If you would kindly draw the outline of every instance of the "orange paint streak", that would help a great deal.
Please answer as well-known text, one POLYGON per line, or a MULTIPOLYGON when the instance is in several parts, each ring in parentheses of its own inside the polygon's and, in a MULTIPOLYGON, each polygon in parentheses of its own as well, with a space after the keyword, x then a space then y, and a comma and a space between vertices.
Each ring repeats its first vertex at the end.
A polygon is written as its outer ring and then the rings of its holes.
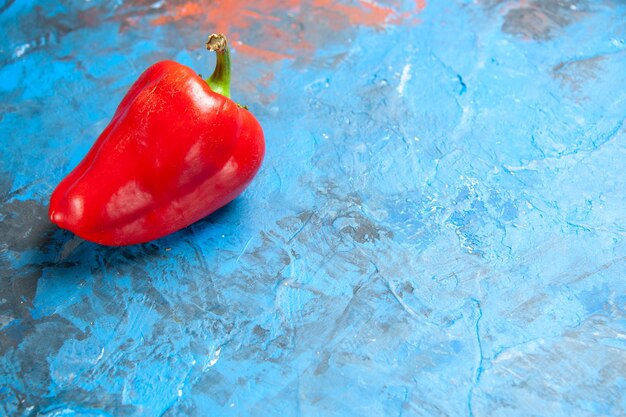
POLYGON ((203 11, 200 6, 200 5, 194 2, 188 2, 183 4, 176 7, 175 12, 173 16, 162 16, 154 19, 152 23, 156 25, 161 25, 188 17, 193 16, 200 15, 203 11))
POLYGON ((267 20, 276 22, 280 22, 280 18, 273 16, 265 15, 258 12, 251 10, 247 10, 245 9, 240 12, 244 15, 245 15, 250 18, 254 19, 263 20, 267 20))
POLYGON ((380 6, 361 0, 359 1, 359 5, 354 6, 342 4, 332 0, 315 0, 312 7, 336 13, 348 19, 349 23, 354 25, 371 26, 377 26, 385 23, 394 10, 389 8, 380 6))
POLYGON ((239 44, 233 45, 235 50, 241 53, 245 54, 261 59, 268 61, 276 61, 280 60, 293 58, 292 55, 285 54, 264 49, 241 43, 237 43, 239 44))

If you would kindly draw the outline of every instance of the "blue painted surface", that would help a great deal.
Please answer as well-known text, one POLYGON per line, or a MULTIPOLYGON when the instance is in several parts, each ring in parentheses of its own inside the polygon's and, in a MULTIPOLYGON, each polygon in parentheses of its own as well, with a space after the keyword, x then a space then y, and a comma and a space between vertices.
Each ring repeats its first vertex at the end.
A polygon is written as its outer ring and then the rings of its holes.
POLYGON ((14 416, 518 416, 617 416, 626 414, 626 174, 626 4, 622 1, 431 1, 418 11, 412 2, 391 4, 387 16, 361 2, 326 5, 322 2, 205 3, 199 11, 182 2, 97 2, 7 1, 0 3, 0 149, 0 414, 14 416), (80 240, 47 222, 47 200, 53 188, 86 153, 129 86, 144 68, 161 59, 174 59, 208 75, 213 61, 201 45, 225 9, 231 14, 235 69, 233 96, 256 115, 266 131, 267 159, 252 186, 234 203, 185 230, 147 245, 109 249, 80 240))

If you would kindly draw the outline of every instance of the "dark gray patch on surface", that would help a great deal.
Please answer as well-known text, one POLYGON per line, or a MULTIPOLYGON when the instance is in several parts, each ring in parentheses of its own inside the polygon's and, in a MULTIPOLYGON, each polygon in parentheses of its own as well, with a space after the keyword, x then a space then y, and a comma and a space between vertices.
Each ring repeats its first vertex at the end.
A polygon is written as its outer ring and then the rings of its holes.
POLYGON ((597 78, 597 74, 600 68, 600 64, 604 60, 604 56, 600 55, 597 56, 562 62, 553 67, 552 72, 553 77, 562 81, 563 83, 568 85, 574 92, 578 92, 585 81, 590 79, 597 78))
POLYGON ((347 234, 349 236, 355 241, 362 244, 368 242, 372 243, 380 240, 381 236, 385 236, 390 238, 394 235, 391 232, 384 230, 362 214, 358 212, 352 212, 339 216, 333 220, 333 226, 343 234, 347 234))
POLYGON ((0 206, 0 237, 0 246, 3 250, 22 251, 38 247, 56 228, 47 218, 47 208, 37 201, 33 200, 15 200, 6 203, 0 206))
POLYGON ((6 318, 2 320, 5 325, 0 325, 0 331, 7 325, 15 319, 21 318, 29 316, 28 310, 32 307, 32 302, 35 296, 38 281, 41 275, 41 270, 36 270, 18 271, 10 269, 7 265, 0 265, 0 314, 6 318))
MULTIPOLYGON (((588 0, 535 0, 511 9, 506 13, 502 27, 502 31, 510 34, 539 41, 548 40, 552 38, 563 28, 571 24, 589 9, 588 0)), ((505 1, 487 2, 488 7, 505 3, 510 3, 505 1)))

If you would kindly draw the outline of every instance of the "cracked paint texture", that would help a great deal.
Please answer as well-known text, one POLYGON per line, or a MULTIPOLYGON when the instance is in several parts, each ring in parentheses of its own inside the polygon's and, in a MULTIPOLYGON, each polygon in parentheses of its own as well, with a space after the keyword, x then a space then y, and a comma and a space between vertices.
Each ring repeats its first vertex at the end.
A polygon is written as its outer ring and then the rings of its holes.
POLYGON ((212 1, 8 1, 0 2, 0 268, 0 415, 15 416, 574 416, 620 416, 626 413, 626 6, 623 1, 492 0, 478 1, 212 1), (227 207, 180 232, 146 245, 112 249, 85 242, 47 222, 47 202, 52 189, 80 160, 107 123, 128 87, 146 67, 160 59, 174 59, 208 75, 215 59, 202 48, 206 36, 218 27, 229 30, 234 50, 233 98, 249 107, 264 127, 267 143, 266 163, 249 189, 227 207))

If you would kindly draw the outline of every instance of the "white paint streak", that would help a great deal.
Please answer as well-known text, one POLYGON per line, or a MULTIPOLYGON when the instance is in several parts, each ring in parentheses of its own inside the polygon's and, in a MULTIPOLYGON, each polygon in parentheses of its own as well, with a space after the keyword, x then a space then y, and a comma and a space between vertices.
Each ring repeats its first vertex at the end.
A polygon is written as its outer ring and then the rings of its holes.
POLYGON ((412 78, 411 73, 410 75, 411 66, 410 64, 406 64, 403 69, 402 72, 399 85, 398 85, 397 89, 396 89, 401 96, 404 94, 404 90, 407 82, 412 78))
POLYGON ((31 48, 31 45, 28 43, 17 46, 15 49, 13 55, 14 58, 19 58, 24 55, 24 54, 27 50, 31 48))
POLYGON ((95 359, 94 364, 96 364, 103 358, 105 350, 104 347, 102 347, 98 357, 95 359))
POLYGON ((242 251, 239 255, 236 260, 236 262, 239 262, 240 258, 244 255, 249 245, 253 239, 253 237, 249 239, 245 245, 242 251))
POLYGON ((203 371, 205 371, 209 369, 209 368, 213 366, 218 362, 221 352, 221 347, 219 347, 215 352, 213 355, 212 359, 209 362, 209 363, 204 366, 203 371))

